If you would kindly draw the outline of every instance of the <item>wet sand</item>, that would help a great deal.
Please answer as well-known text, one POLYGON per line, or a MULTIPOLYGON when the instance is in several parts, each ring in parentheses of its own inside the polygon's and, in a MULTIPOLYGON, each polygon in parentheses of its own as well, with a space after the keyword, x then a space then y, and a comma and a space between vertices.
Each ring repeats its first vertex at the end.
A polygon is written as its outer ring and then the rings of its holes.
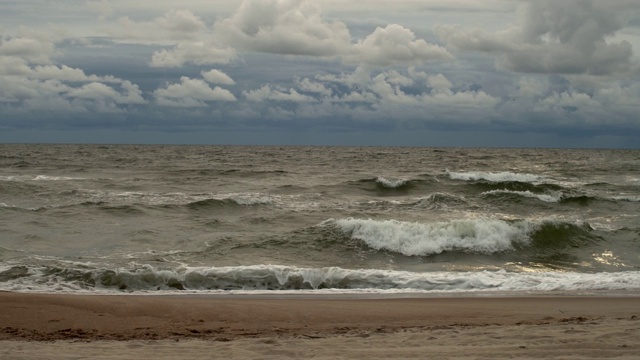
POLYGON ((470 358, 595 358, 612 357, 633 359, 640 355, 640 298, 633 296, 600 297, 584 296, 375 298, 354 297, 276 296, 123 296, 26 294, 5 292, 0 294, 0 358, 7 359, 87 357, 96 358, 403 358, 411 357, 470 358))

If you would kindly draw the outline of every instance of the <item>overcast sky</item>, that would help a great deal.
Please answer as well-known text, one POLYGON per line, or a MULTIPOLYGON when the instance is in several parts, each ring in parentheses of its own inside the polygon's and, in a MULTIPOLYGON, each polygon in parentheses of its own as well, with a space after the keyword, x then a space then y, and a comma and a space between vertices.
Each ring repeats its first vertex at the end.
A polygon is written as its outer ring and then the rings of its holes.
POLYGON ((640 148, 640 0, 357 0, 181 0, 132 1, 128 0, 0 0, 0 142, 264 144, 451 146, 600 147, 640 148))

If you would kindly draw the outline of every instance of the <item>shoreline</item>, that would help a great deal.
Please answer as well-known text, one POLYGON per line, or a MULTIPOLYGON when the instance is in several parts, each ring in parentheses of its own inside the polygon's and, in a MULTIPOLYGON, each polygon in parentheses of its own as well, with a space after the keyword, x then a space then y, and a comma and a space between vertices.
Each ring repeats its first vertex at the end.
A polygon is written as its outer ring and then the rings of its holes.
POLYGON ((451 297, 370 298, 318 297, 266 297, 188 295, 174 296, 122 296, 45 294, 0 292, 0 359, 64 358, 121 359, 191 359, 195 358, 274 359, 326 358, 330 359, 423 358, 537 358, 541 359, 594 358, 636 359, 640 351, 640 296, 579 296, 451 297))
POLYGON ((637 320, 640 316, 640 296, 577 296, 573 295, 531 296, 385 297, 331 296, 241 295, 161 295, 157 296, 139 295, 118 296, 104 295, 79 295, 0 292, 0 340, 19 340, 42 341, 75 339, 88 340, 179 339, 191 338, 218 340, 277 336, 281 337, 338 335, 350 333, 393 332, 409 329, 427 329, 444 326, 533 325, 613 319, 637 320))

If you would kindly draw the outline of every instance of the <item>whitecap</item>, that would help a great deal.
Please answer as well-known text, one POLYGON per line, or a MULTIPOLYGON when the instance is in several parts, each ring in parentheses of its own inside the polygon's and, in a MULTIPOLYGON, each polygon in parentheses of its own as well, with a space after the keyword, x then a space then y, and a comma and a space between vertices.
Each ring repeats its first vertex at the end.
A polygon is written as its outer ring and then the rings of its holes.
POLYGON ((329 220, 334 224, 344 233, 352 238, 360 240, 372 248, 379 250, 387 250, 409 256, 424 256, 438 254, 447 251, 466 251, 484 253, 491 253, 512 250, 515 244, 525 244, 529 242, 529 234, 533 229, 533 224, 526 221, 510 223, 501 220, 489 219, 465 220, 456 220, 426 224, 393 220, 351 219, 329 220))
POLYGON ((391 180, 380 176, 376 178, 376 182, 384 187, 392 189, 401 187, 407 184, 408 180, 407 179, 403 179, 391 180))
POLYGON ((518 195, 524 197, 532 198, 536 198, 542 201, 547 202, 553 203, 561 201, 563 195, 560 193, 554 195, 548 194, 541 194, 533 193, 530 191, 522 191, 500 190, 492 190, 481 193, 482 196, 487 196, 499 194, 509 194, 518 195))
POLYGON ((453 172, 446 170, 447 175, 454 180, 474 181, 485 180, 492 182, 506 182, 513 181, 533 183, 539 182, 545 179, 544 176, 526 173, 500 172, 496 173, 484 172, 453 172))
POLYGON ((611 199, 619 201, 639 202, 640 202, 640 195, 625 195, 623 196, 617 196, 611 197, 611 199))
MULTIPOLYGON (((135 294, 146 293, 198 293, 217 292, 253 294, 258 293, 356 293, 360 292, 375 293, 409 293, 490 292, 607 291, 640 291, 640 272, 634 271, 591 273, 563 272, 554 271, 544 272, 509 272, 504 270, 494 271, 455 272, 446 271, 421 272, 375 269, 348 269, 337 267, 309 268, 269 264, 220 267, 193 267, 183 266, 171 269, 161 269, 146 264, 132 269, 123 268, 114 270, 95 268, 91 270, 85 265, 75 268, 69 268, 61 272, 53 272, 43 268, 31 267, 21 270, 24 274, 0 283, 0 289, 19 291, 54 292, 91 292, 122 293, 121 288, 135 294), (80 283, 78 279, 86 279, 88 273, 95 280, 95 286, 80 283), (69 280, 60 276, 70 276, 69 280)), ((0 273, 12 271, 12 267, 1 266, 0 273)))

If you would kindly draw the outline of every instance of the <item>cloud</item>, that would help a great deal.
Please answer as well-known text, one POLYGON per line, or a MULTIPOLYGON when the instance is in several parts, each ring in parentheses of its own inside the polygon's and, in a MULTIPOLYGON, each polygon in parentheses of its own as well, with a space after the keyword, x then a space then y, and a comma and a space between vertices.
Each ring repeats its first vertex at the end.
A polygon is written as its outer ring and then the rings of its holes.
POLYGON ((544 94, 548 92, 549 86, 548 81, 544 80, 536 79, 528 77, 524 77, 519 80, 518 85, 518 96, 525 98, 535 98, 543 96, 544 94))
POLYGON ((143 21, 137 22, 127 17, 122 17, 118 19, 114 25, 106 28, 107 33, 113 38, 132 42, 136 40, 146 43, 151 42, 165 43, 169 40, 177 41, 184 40, 197 40, 202 32, 207 28, 203 21, 189 10, 172 10, 167 12, 162 16, 149 21, 143 21))
POLYGON ((164 68, 179 67, 189 64, 203 65, 226 64, 237 58, 239 53, 252 52, 313 57, 329 60, 338 59, 350 64, 368 64, 374 66, 419 65, 429 61, 451 61, 454 57, 444 48, 417 38, 411 30, 398 24, 393 24, 377 28, 363 39, 353 39, 345 22, 324 19, 318 4, 327 4, 306 0, 244 0, 230 16, 214 21, 210 28, 201 18, 188 10, 173 10, 149 21, 135 21, 128 17, 121 17, 114 23, 106 25, 106 33, 121 42, 165 45, 164 49, 154 52, 150 61, 151 66, 164 68))
POLYGON ((83 87, 70 89, 65 95, 67 97, 89 100, 111 101, 116 104, 145 104, 146 102, 142 97, 141 92, 138 86, 128 81, 125 81, 121 84, 122 92, 118 92, 113 88, 102 83, 93 82, 82 86, 83 87))
POLYGON ((225 85, 234 85, 235 81, 228 75, 221 71, 216 69, 211 69, 213 70, 201 72, 202 77, 209 83, 225 85))
POLYGON ((428 61, 450 61, 454 58, 445 48, 429 43, 422 39, 417 39, 412 31, 398 24, 393 24, 377 28, 365 38, 354 42, 346 25, 338 21, 329 22, 323 19, 319 8, 310 1, 300 0, 245 0, 233 16, 215 24, 214 31, 222 42, 251 51, 289 55, 301 55, 332 58, 339 58, 348 63, 365 64, 377 66, 402 65, 413 64, 418 65, 428 61))
MULTIPOLYGON (((403 0, 393 4, 393 12, 402 12, 413 13, 423 10, 445 12, 469 12, 473 13, 480 12, 494 12, 505 11, 505 5, 504 1, 496 0, 431 0, 427 1, 421 0, 403 0)), ((385 12, 389 10, 389 5, 388 1, 382 0, 361 0, 357 1, 331 0, 317 0, 333 12, 354 12, 359 14, 363 14, 363 10, 374 12, 385 12)))
POLYGON ((527 73, 545 73, 607 75, 638 71, 638 64, 633 62, 631 44, 627 41, 614 42, 609 39, 624 27, 630 13, 639 13, 637 5, 633 7, 633 2, 624 0, 615 2, 576 0, 555 1, 551 0, 522 1, 520 11, 521 17, 518 25, 493 34, 482 29, 467 29, 457 26, 437 26, 437 34, 447 42, 448 46, 462 50, 491 53, 498 56, 497 65, 511 71, 527 73))
POLYGON ((259 102, 267 100, 275 101, 306 102, 315 101, 315 98, 301 94, 294 89, 287 89, 276 87, 269 85, 265 85, 256 90, 244 91, 243 94, 247 100, 254 102, 259 102))
POLYGON ((63 64, 54 64, 51 58, 56 52, 55 44, 45 36, 15 37, 7 40, 3 39, 0 45, 0 102, 7 104, 14 111, 30 112, 34 111, 59 112, 67 112, 72 113, 94 111, 121 112, 129 105, 137 105, 146 103, 138 86, 129 81, 112 76, 87 75, 82 69, 69 67, 63 64))
POLYGON ((205 81, 198 79, 192 79, 188 77, 180 77, 180 83, 167 84, 167 86, 154 91, 154 95, 158 104, 166 106, 188 107, 196 106, 201 107, 207 106, 206 102, 213 101, 223 101, 228 102, 237 100, 235 96, 229 91, 216 86, 213 90, 205 81))
POLYGON ((452 55, 444 48, 434 44, 430 44, 421 39, 416 39, 415 34, 410 30, 400 25, 394 24, 390 24, 383 28, 379 27, 364 39, 357 42, 353 47, 352 54, 346 56, 345 59, 350 62, 363 63, 380 66, 399 65, 419 65, 428 61, 450 61, 454 59, 452 55))
POLYGON ((298 88, 303 92, 304 92, 326 96, 331 96, 332 90, 326 86, 326 84, 316 81, 311 80, 308 78, 299 79, 301 78, 296 78, 295 81, 298 88))
POLYGON ((154 53, 150 64, 152 67, 165 68, 180 67, 188 63, 199 65, 224 64, 228 63, 236 57, 236 50, 230 47, 219 47, 218 45, 208 42, 181 42, 170 50, 163 49, 154 53))
POLYGON ((503 102, 500 106, 501 122, 520 128, 528 126, 535 128, 547 127, 545 131, 571 128, 576 132, 597 128, 605 128, 615 129, 619 126, 625 126, 631 128, 637 128, 637 120, 638 109, 637 100, 640 96, 640 85, 636 83, 627 83, 620 81, 609 82, 598 88, 575 89, 568 81, 555 82, 543 75, 526 75, 518 80, 517 89, 513 92, 517 95, 503 102))
POLYGON ((360 66, 352 72, 338 75, 319 75, 312 78, 295 79, 293 88, 288 88, 265 85, 255 90, 243 92, 248 101, 261 104, 254 110, 261 111, 262 116, 275 119, 311 119, 334 122, 336 118, 363 123, 371 123, 391 125, 408 122, 431 124, 478 124, 488 121, 489 116, 494 113, 501 100, 482 91, 460 90, 442 74, 428 75, 410 68, 402 72, 396 70, 376 71, 366 70, 366 66, 360 66))
POLYGON ((123 80, 110 76, 106 76, 86 75, 82 69, 72 68, 65 65, 45 65, 41 66, 36 66, 26 75, 31 78, 44 79, 56 79, 71 82, 85 82, 98 81, 112 83, 119 83, 123 80))
POLYGON ((320 10, 309 1, 299 0, 245 0, 230 18, 217 22, 214 26, 215 33, 224 42, 246 50, 261 52, 291 55, 323 56, 328 57, 340 54, 349 46, 351 39, 349 31, 344 23, 338 21, 330 22, 324 20, 321 16, 320 10))
POLYGON ((433 88, 436 92, 445 93, 450 93, 453 85, 446 77, 441 74, 438 74, 434 76, 428 76, 426 80, 429 86, 433 88))
POLYGON ((50 64, 51 62, 50 57, 53 55, 55 47, 53 42, 47 40, 27 37, 13 37, 11 38, 0 38, 0 57, 10 57, 23 59, 28 62, 34 64, 50 64))
POLYGON ((51 119, 51 127, 85 126, 81 119, 126 119, 127 127, 146 123, 152 129, 221 128, 237 131, 271 130, 312 129, 322 132, 341 130, 440 129, 491 130, 512 132, 571 133, 638 131, 638 57, 631 52, 640 44, 637 25, 640 13, 636 0, 597 1, 505 0, 406 0, 392 6, 381 0, 346 1, 334 0, 190 0, 179 3, 163 0, 147 4, 121 0, 90 0, 91 9, 66 3, 53 5, 40 0, 32 15, 21 10, 28 6, 16 1, 0 4, 1 31, 0 50, 0 126, 7 127, 25 119, 51 119), (439 25, 436 34, 447 42, 433 41, 432 25, 439 21, 460 26, 439 25), (33 23, 51 11, 51 25, 33 23), (51 33, 37 34, 36 29, 48 29, 51 33), (86 15, 89 9, 99 20, 86 15), (280 125, 275 120, 291 120, 280 125))
POLYGON ((93 82, 77 87, 71 86, 62 81, 56 79, 42 80, 11 76, 0 76, 0 103, 5 103, 12 111, 25 112, 68 113, 91 112, 124 112, 127 105, 138 105, 146 103, 138 86, 128 81, 123 81, 118 89, 101 83, 93 82))
MULTIPOLYGON (((31 65, 28 58, 24 58, 12 56, 0 56, 0 76, 23 76, 32 79, 38 79, 42 80, 55 79, 70 82, 90 82, 97 81, 111 83, 119 83, 123 80, 112 76, 105 76, 87 75, 82 69, 74 68, 64 65, 31 65)), ((51 61, 47 57, 46 62, 51 61)))
POLYGON ((106 27, 106 33, 111 37, 121 42, 149 44, 159 44, 171 47, 154 52, 150 63, 151 67, 166 68, 180 67, 188 63, 200 65, 221 64, 228 63, 237 56, 236 51, 233 47, 218 43, 212 35, 209 29, 202 19, 188 10, 170 10, 162 16, 149 21, 135 21, 128 17, 121 17, 114 23, 106 27))

